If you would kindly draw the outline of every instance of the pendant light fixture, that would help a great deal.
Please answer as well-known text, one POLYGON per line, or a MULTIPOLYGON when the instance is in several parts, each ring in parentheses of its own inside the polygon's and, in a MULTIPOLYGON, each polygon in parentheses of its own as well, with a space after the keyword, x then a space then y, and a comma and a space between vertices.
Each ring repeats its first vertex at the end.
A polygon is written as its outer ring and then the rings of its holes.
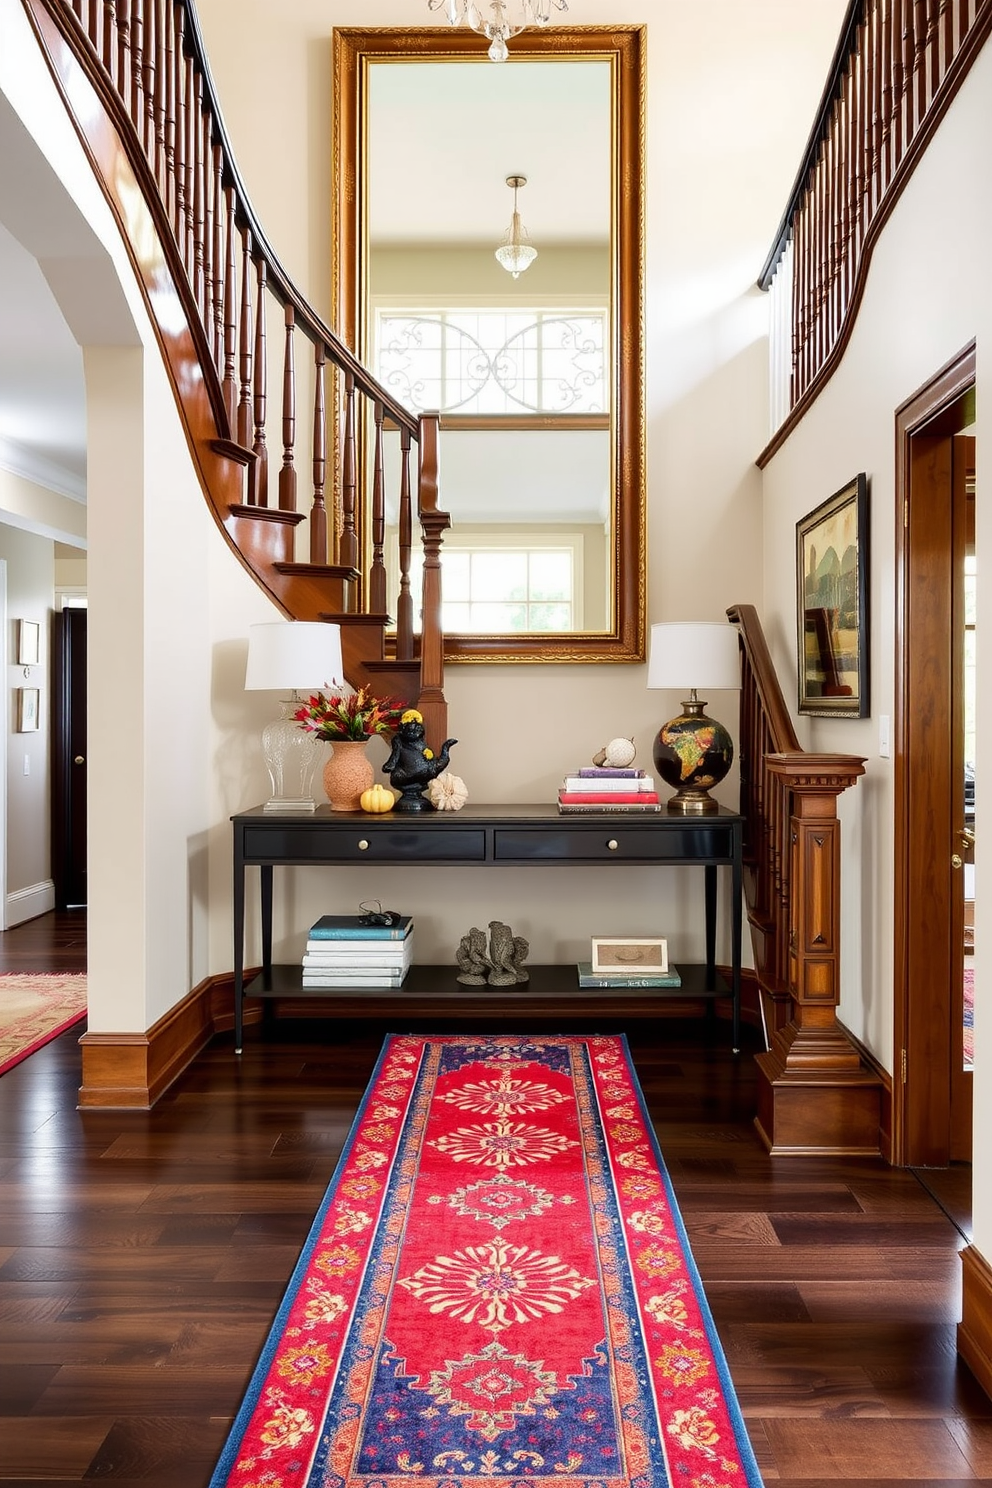
POLYGON ((527 178, 522 175, 511 175, 506 178, 506 185, 512 188, 514 194, 511 224, 503 243, 494 253, 497 260, 515 279, 527 269, 537 256, 537 250, 526 241, 527 235, 521 224, 517 203, 517 191, 526 184, 527 178))
POLYGON ((508 55, 507 40, 529 26, 549 24, 553 8, 564 13, 568 9, 567 0, 428 0, 430 10, 445 10, 449 25, 469 27, 490 39, 489 58, 496 62, 506 61, 508 55))

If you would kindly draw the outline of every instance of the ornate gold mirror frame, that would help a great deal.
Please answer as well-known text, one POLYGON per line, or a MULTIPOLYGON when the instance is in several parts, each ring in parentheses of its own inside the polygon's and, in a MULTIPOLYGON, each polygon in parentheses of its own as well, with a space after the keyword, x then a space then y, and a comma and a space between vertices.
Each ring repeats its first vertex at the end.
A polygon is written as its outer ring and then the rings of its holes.
MULTIPOLYGON (((544 61, 609 61, 612 75, 612 193, 610 342, 611 593, 607 626, 591 631, 445 635, 445 659, 454 662, 639 662, 645 658, 645 462, 643 272, 644 97, 645 93, 644 27, 637 26, 531 29, 514 38, 509 68, 535 58, 544 61)), ((343 28, 334 31, 333 252, 333 292, 339 334, 367 362, 368 300, 366 190, 369 67, 377 61, 479 61, 490 67, 478 35, 438 27, 421 29, 343 28)), ((445 420, 442 416, 440 505, 444 508, 443 461, 445 420)), ((418 172, 417 159, 409 160, 410 172, 418 172)), ((430 196, 432 184, 424 179, 424 194, 430 196)))

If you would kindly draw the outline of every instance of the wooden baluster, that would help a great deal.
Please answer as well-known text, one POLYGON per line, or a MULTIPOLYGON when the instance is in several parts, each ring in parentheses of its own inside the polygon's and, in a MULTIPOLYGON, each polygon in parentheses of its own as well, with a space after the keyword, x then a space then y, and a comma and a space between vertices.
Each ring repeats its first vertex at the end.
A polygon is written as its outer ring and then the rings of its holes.
POLYGON ((253 402, 254 436, 252 447, 255 459, 249 469, 249 503, 264 507, 268 505, 268 457, 266 437, 267 373, 266 335, 266 302, 267 268, 265 259, 260 255, 256 263, 256 307, 254 363, 254 398, 253 402))
POLYGON ((800 366, 802 355, 802 326, 804 261, 803 254, 803 215, 799 209, 793 223, 792 303, 791 308, 792 331, 791 367, 789 398, 790 408, 794 407, 800 395, 800 366))
POLYGON ((283 382, 282 424, 283 457, 278 480, 278 506, 281 511, 295 512, 297 504, 297 475, 294 463, 296 424, 296 392, 294 334, 295 324, 295 313, 292 305, 286 304, 284 314, 285 332, 283 382))
POLYGON ((941 51, 940 0, 927 0, 927 33, 925 47, 927 62, 928 86, 928 107, 932 104, 940 85, 942 75, 941 68, 941 51))
POLYGON ((130 26, 132 71, 131 84, 131 118, 139 137, 142 132, 145 108, 144 95, 143 22, 143 0, 131 0, 131 22, 130 26))
POLYGON ((939 45, 940 59, 940 82, 946 76, 956 54, 954 34, 954 6, 951 0, 940 0, 938 25, 940 37, 939 45))
POLYGON ((423 572, 421 654, 421 687, 417 705, 423 716, 428 739, 435 752, 443 741, 438 736, 447 716, 443 690, 443 652, 441 546, 444 532, 450 523, 447 515, 438 509, 438 455, 439 415, 435 412, 420 414, 419 433, 418 509, 422 533, 424 565, 423 572))
POLYGON ((815 214, 816 228, 816 278, 814 311, 816 334, 813 371, 815 376, 823 365, 826 350, 825 319, 826 243, 826 173, 825 156, 822 148, 817 162, 815 214))
POLYGON ((915 101, 914 106, 914 134, 923 122, 927 109, 927 77, 925 52, 928 26, 927 9, 927 0, 914 0, 913 25, 914 56, 913 60, 914 88, 915 101))
POLYGON ((117 67, 115 79, 117 90, 130 117, 131 60, 130 37, 130 0, 117 0, 117 67))
POLYGON ((157 0, 144 0, 143 64, 144 68, 144 112, 140 127, 142 146, 154 173, 155 131, 155 85, 157 37, 157 0))
POLYGON ((893 171, 898 167, 903 157, 905 133, 903 111, 906 84, 904 58, 905 0, 890 0, 892 19, 891 33, 892 111, 891 133, 892 137, 892 159, 893 171))
POLYGON ((205 337, 213 360, 215 327, 214 314, 214 281, 215 275, 214 252, 214 228, 216 207, 214 197, 215 174, 214 169, 214 148, 212 140, 212 115, 206 107, 203 114, 203 150, 202 173, 203 215, 202 240, 203 322, 205 337))
POLYGON ((844 289, 844 314, 848 311, 852 296, 857 258, 857 218, 858 206, 857 183, 858 139, 858 104, 857 93, 858 83, 855 59, 853 59, 847 75, 848 98, 847 121, 847 135, 845 147, 845 182, 846 204, 844 289))
POLYGON ((88 32, 88 0, 72 0, 72 8, 77 17, 84 32, 88 32))
POLYGON ((205 136, 206 123, 203 105, 203 78, 198 68, 195 77, 195 99, 193 113, 193 158, 192 251, 192 286, 202 322, 206 324, 205 303, 205 267, 204 254, 205 208, 204 191, 207 154, 205 136))
POLYGON ((191 284, 194 276, 195 247, 195 179, 197 168, 196 142, 197 138, 197 91, 193 56, 186 56, 185 61, 184 94, 186 102, 184 118, 184 191, 185 219, 182 229, 181 244, 186 272, 191 284))
POLYGON ((213 191, 212 274, 213 318, 212 347, 214 361, 219 373, 223 376, 224 352, 225 261, 225 200, 223 182, 223 148, 219 142, 214 142, 213 150, 214 187, 213 191))
POLYGON ((386 573, 383 559, 385 526, 385 487, 383 441, 384 406, 378 399, 374 405, 374 435, 371 522, 372 556, 369 578, 366 606, 368 613, 383 614, 387 612, 386 573))
POLYGON ((103 22, 100 49, 101 59, 110 77, 116 85, 118 64, 117 57, 117 0, 103 0, 103 22))
POLYGON ((163 57, 164 107, 163 130, 163 170, 164 174, 163 197, 168 216, 174 231, 176 207, 176 84, 177 10, 174 0, 166 0, 163 57))
POLYGON ((841 176, 842 158, 843 102, 842 95, 837 101, 832 117, 830 141, 830 209, 828 229, 829 233, 830 285, 830 318, 829 339, 831 352, 838 338, 841 316, 841 243, 844 184, 841 176))
POLYGON ((185 93, 186 73, 185 42, 185 14, 183 6, 179 4, 176 9, 176 35, 174 57, 174 81, 173 85, 175 121, 173 136, 174 164, 174 224, 175 240, 183 257, 185 253, 186 195, 186 117, 188 100, 185 93))
POLYGON ((338 562, 344 566, 358 568, 358 550, 355 524, 357 485, 357 418, 354 376, 349 371, 345 376, 345 397, 342 475, 342 506, 341 529, 338 539, 338 562))
POLYGON ((166 201, 165 170, 165 114, 169 55, 166 38, 167 12, 170 0, 151 0, 155 16, 155 37, 152 100, 153 150, 155 176, 162 199, 166 201))
POLYGON ((227 412, 231 437, 236 438, 237 413, 236 352, 237 324, 236 320, 237 268, 236 245, 236 206, 233 186, 225 190, 226 218, 226 241, 224 287, 224 362, 222 387, 225 407, 227 412))
POLYGON ((318 339, 315 345, 315 374, 312 455, 313 481, 313 503, 310 515, 310 562, 322 565, 328 563, 327 520, 324 490, 325 484, 327 433, 325 399, 325 348, 322 340, 318 339))
POLYGON ((410 429, 404 427, 401 431, 401 464, 398 521, 399 590, 397 602, 396 659, 402 661, 412 660, 414 656, 414 615, 410 576, 412 541, 411 439, 410 429))
POLYGON ((800 342, 797 364, 795 403, 804 393, 809 381, 810 335, 811 257, 810 231, 811 227, 810 192, 808 187, 800 209, 800 233, 802 278, 799 282, 797 294, 800 342))
POLYGON ((237 413, 237 441, 245 450, 251 447, 252 435, 251 431, 252 409, 251 395, 252 375, 252 314, 251 291, 251 232, 245 227, 242 231, 241 305, 239 337, 240 357, 240 394, 237 413))
POLYGON ((892 66, 892 0, 881 0, 881 37, 880 41, 881 105, 880 188, 883 196, 891 180, 894 164, 891 153, 892 145, 893 101, 892 66))

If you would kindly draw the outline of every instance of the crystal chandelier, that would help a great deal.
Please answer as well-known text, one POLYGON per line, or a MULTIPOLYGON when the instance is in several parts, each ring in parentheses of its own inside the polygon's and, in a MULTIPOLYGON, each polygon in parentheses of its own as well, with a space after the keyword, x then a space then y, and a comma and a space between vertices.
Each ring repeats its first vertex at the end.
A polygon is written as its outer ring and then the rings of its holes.
POLYGON ((527 235, 521 224, 520 216, 517 207, 517 195, 519 188, 525 185, 527 178, 521 175, 511 175, 506 178, 506 184, 513 189, 514 197, 511 224, 503 243, 494 253, 497 260, 515 279, 528 268, 537 256, 537 251, 526 240, 527 235))
POLYGON ((568 9, 567 0, 427 0, 431 11, 444 9, 450 26, 468 26, 490 39, 489 57, 496 62, 506 61, 508 54, 506 40, 532 25, 543 26, 549 24, 552 8, 564 12, 568 9))

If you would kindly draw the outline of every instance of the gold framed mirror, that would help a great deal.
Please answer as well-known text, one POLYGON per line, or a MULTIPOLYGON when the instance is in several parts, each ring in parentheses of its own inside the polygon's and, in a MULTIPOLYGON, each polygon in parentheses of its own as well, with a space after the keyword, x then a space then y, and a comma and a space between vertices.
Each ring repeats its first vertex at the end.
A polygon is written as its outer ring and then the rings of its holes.
POLYGON ((644 660, 645 450, 643 351, 643 217, 644 27, 537 28, 515 36, 509 62, 493 64, 480 37, 456 29, 343 28, 334 30, 333 289, 338 331, 367 366, 412 410, 441 409, 441 506, 453 519, 442 550, 445 660, 476 662, 635 662, 644 660), (513 235, 513 222, 538 252, 531 265, 508 273, 494 251, 513 235))

